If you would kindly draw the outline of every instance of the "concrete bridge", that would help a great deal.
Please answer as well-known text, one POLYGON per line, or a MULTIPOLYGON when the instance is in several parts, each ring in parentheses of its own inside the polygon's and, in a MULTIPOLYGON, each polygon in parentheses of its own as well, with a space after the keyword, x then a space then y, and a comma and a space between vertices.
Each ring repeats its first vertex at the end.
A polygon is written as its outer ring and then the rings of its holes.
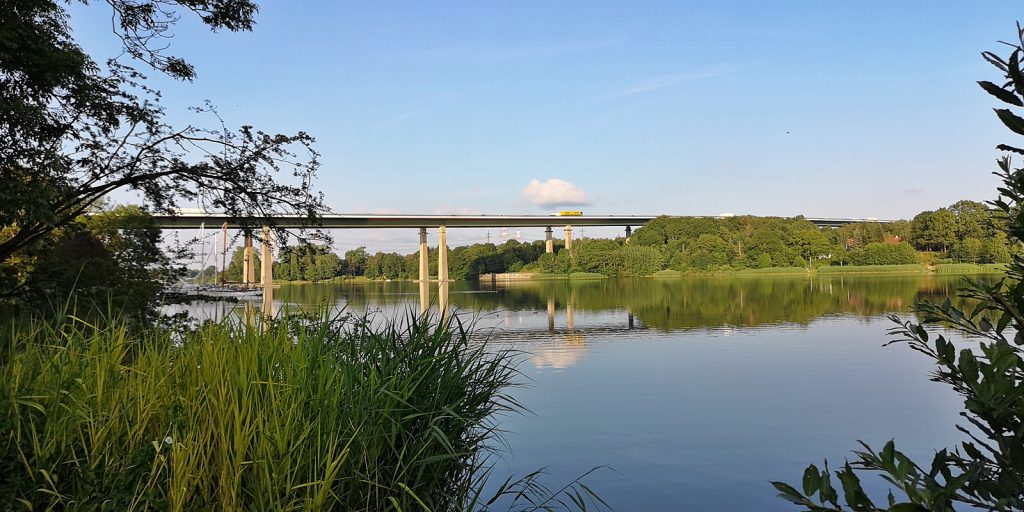
POLYGON ((184 211, 177 215, 155 215, 153 219, 158 227, 174 229, 194 229, 201 225, 221 226, 225 231, 230 228, 250 228, 245 237, 245 268, 242 276, 246 284, 254 282, 254 258, 252 250, 252 226, 264 226, 262 240, 263 280, 267 281, 272 277, 267 262, 271 245, 269 225, 285 228, 351 229, 360 228, 419 228, 420 260, 419 277, 421 282, 429 280, 427 233, 428 227, 436 227, 438 235, 439 265, 438 281, 448 281, 446 234, 448 228, 517 227, 544 227, 546 252, 553 253, 553 227, 564 225, 565 247, 570 251, 572 247, 572 226, 624 226, 627 241, 631 235, 633 226, 641 226, 657 216, 625 216, 493 215, 346 215, 330 214, 314 219, 296 215, 286 216, 275 216, 269 219, 256 217, 236 218, 214 213, 184 211))
MULTIPOLYGON (((422 295, 426 293, 426 286, 429 281, 429 248, 427 240, 427 228, 436 227, 438 254, 438 282, 445 289, 448 282, 448 251, 446 240, 448 228, 519 227, 545 227, 545 252, 553 253, 553 227, 564 226, 565 249, 572 251, 572 226, 621 226, 625 228, 625 237, 628 242, 633 226, 642 226, 658 216, 572 215, 358 215, 327 214, 315 219, 297 215, 276 215, 270 218, 254 217, 235 217, 198 210, 182 210, 178 215, 154 215, 153 219, 158 227, 172 229, 195 229, 202 225, 219 226, 223 229, 226 255, 228 228, 245 228, 243 271, 243 282, 247 287, 255 284, 255 260, 252 229, 256 226, 262 226, 261 247, 261 281, 263 288, 264 312, 269 314, 272 300, 272 233, 269 226, 285 228, 317 228, 321 229, 414 228, 419 229, 419 279, 422 295)), ((828 218, 806 218, 817 226, 834 228, 846 224, 864 222, 889 222, 876 219, 828 218)), ((702 216, 706 218, 726 218, 730 215, 717 216, 702 216)), ((446 290, 438 295, 446 302, 446 290)), ((441 310, 445 312, 446 304, 441 303, 441 310)))
POLYGON ((221 226, 224 232, 225 255, 228 241, 227 229, 245 228, 243 270, 243 284, 248 287, 255 284, 255 255, 253 245, 253 227, 262 225, 261 246, 261 281, 263 289, 263 307, 265 315, 270 313, 272 300, 272 234, 270 226, 286 228, 352 229, 361 228, 419 228, 419 281, 421 285, 421 296, 427 293, 427 287, 430 277, 427 231, 429 227, 437 227, 438 262, 437 279, 442 288, 439 293, 441 311, 447 310, 448 261, 447 228, 514 227, 545 227, 545 252, 554 253, 553 227, 564 225, 565 249, 572 251, 572 226, 623 226, 627 241, 631 235, 633 226, 641 226, 657 216, 631 216, 487 215, 348 215, 328 214, 315 219, 294 215, 275 216, 271 218, 249 217, 240 218, 200 211, 183 211, 176 215, 154 215, 157 227, 173 229, 194 229, 202 225, 221 226))

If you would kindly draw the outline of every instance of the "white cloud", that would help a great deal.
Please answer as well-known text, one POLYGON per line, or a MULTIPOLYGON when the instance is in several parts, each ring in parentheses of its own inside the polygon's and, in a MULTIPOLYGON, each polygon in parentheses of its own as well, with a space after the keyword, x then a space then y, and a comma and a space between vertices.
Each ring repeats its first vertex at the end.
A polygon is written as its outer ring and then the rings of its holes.
POLYGON ((523 191, 524 198, 535 205, 546 206, 560 205, 564 206, 587 205, 589 201, 584 191, 570 182, 555 178, 550 178, 543 182, 533 178, 523 191))

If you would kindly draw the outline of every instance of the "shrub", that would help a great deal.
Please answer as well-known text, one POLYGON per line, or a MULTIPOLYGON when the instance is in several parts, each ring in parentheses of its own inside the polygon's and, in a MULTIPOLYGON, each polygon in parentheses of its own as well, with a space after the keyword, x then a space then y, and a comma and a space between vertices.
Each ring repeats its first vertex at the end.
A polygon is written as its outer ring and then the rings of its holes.
POLYGON ((874 242, 866 245, 862 250, 851 254, 851 259, 854 265, 897 265, 917 263, 919 262, 916 251, 908 244, 904 242, 894 244, 874 242))

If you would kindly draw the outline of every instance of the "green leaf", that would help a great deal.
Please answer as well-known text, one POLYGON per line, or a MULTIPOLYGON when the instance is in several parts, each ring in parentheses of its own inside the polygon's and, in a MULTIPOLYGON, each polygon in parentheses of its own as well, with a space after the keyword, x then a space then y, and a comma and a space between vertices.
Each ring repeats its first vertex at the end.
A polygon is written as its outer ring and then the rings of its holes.
POLYGON ((791 486, 782 482, 770 482, 780 492, 778 496, 791 502, 797 504, 810 506, 812 503, 791 486))
POLYGON ((820 485, 820 472, 816 466, 812 464, 806 468, 803 477, 803 482, 802 480, 804 495, 811 496, 818 492, 820 485))
POLYGON ((929 337, 927 330, 924 328, 923 324, 914 324, 913 328, 915 332, 921 340, 921 341, 926 342, 928 341, 929 337))
POLYGON ((963 376, 963 380, 968 383, 973 383, 978 381, 978 366, 976 358, 969 349, 963 349, 960 354, 959 368, 963 376))
POLYGON ((1024 103, 1015 94, 987 81, 979 81, 978 84, 989 94, 1006 103, 1017 106, 1024 106, 1024 103))
POLYGON ((851 508, 855 510, 860 510, 871 506, 871 502, 863 491, 859 479, 853 471, 848 463, 843 469, 837 473, 844 492, 844 499, 851 508))
POLYGON ((997 115, 1004 125, 1012 131, 1020 135, 1024 135, 1024 120, 1007 109, 994 109, 997 115))
POLYGON ((1019 60, 1019 50, 1015 50, 1010 56, 1005 71, 1013 83, 1015 90, 1019 93, 1024 93, 1024 77, 1021 72, 1019 60))
POLYGON ((986 317, 982 317, 978 324, 981 331, 986 332, 990 331, 993 327, 992 322, 986 317))
POLYGON ((831 484, 831 481, 828 466, 826 462, 819 481, 820 486, 819 496, 822 502, 828 502, 837 505, 838 496, 835 490, 831 484))
POLYGON ((996 332, 1001 334, 1009 324, 1012 320, 1012 316, 1008 313, 1004 313, 1000 318, 997 324, 996 328, 996 332))

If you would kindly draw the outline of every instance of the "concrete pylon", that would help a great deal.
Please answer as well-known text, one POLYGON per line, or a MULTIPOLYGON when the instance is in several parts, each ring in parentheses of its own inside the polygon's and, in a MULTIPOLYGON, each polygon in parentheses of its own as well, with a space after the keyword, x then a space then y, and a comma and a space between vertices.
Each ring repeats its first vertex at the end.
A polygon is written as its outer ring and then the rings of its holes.
POLYGON ((632 231, 632 230, 631 226, 626 226, 625 231, 625 243, 629 243, 631 237, 632 231))
POLYGON ((247 288, 255 282, 255 256, 253 246, 253 240, 251 232, 246 232, 244 239, 243 260, 243 276, 242 274, 243 285, 247 288))
POLYGON ((438 281, 444 283, 448 281, 448 255, 446 241, 446 226, 441 225, 438 229, 438 249, 439 253, 438 264, 438 281))
POLYGON ((564 230, 565 236, 565 249, 571 251, 572 249, 572 229, 571 225, 566 225, 564 230))
POLYGON ((424 315, 428 312, 430 303, 429 286, 429 282, 425 280, 421 280, 419 283, 419 294, 420 314, 424 315))
POLYGON ((262 303, 262 311, 265 318, 273 318, 273 277, 272 273, 273 255, 273 234, 268 226, 264 226, 262 231, 261 250, 261 281, 263 290, 262 303))
POLYGON ((438 304, 440 319, 443 322, 449 318, 449 282, 446 280, 440 282, 438 286, 438 304))
POLYGON ((553 231, 550 226, 545 228, 545 252, 551 255, 554 251, 553 238, 553 231))
POLYGON ((429 248, 427 244, 427 232, 426 228, 419 228, 419 282, 425 282, 429 281, 429 248))

